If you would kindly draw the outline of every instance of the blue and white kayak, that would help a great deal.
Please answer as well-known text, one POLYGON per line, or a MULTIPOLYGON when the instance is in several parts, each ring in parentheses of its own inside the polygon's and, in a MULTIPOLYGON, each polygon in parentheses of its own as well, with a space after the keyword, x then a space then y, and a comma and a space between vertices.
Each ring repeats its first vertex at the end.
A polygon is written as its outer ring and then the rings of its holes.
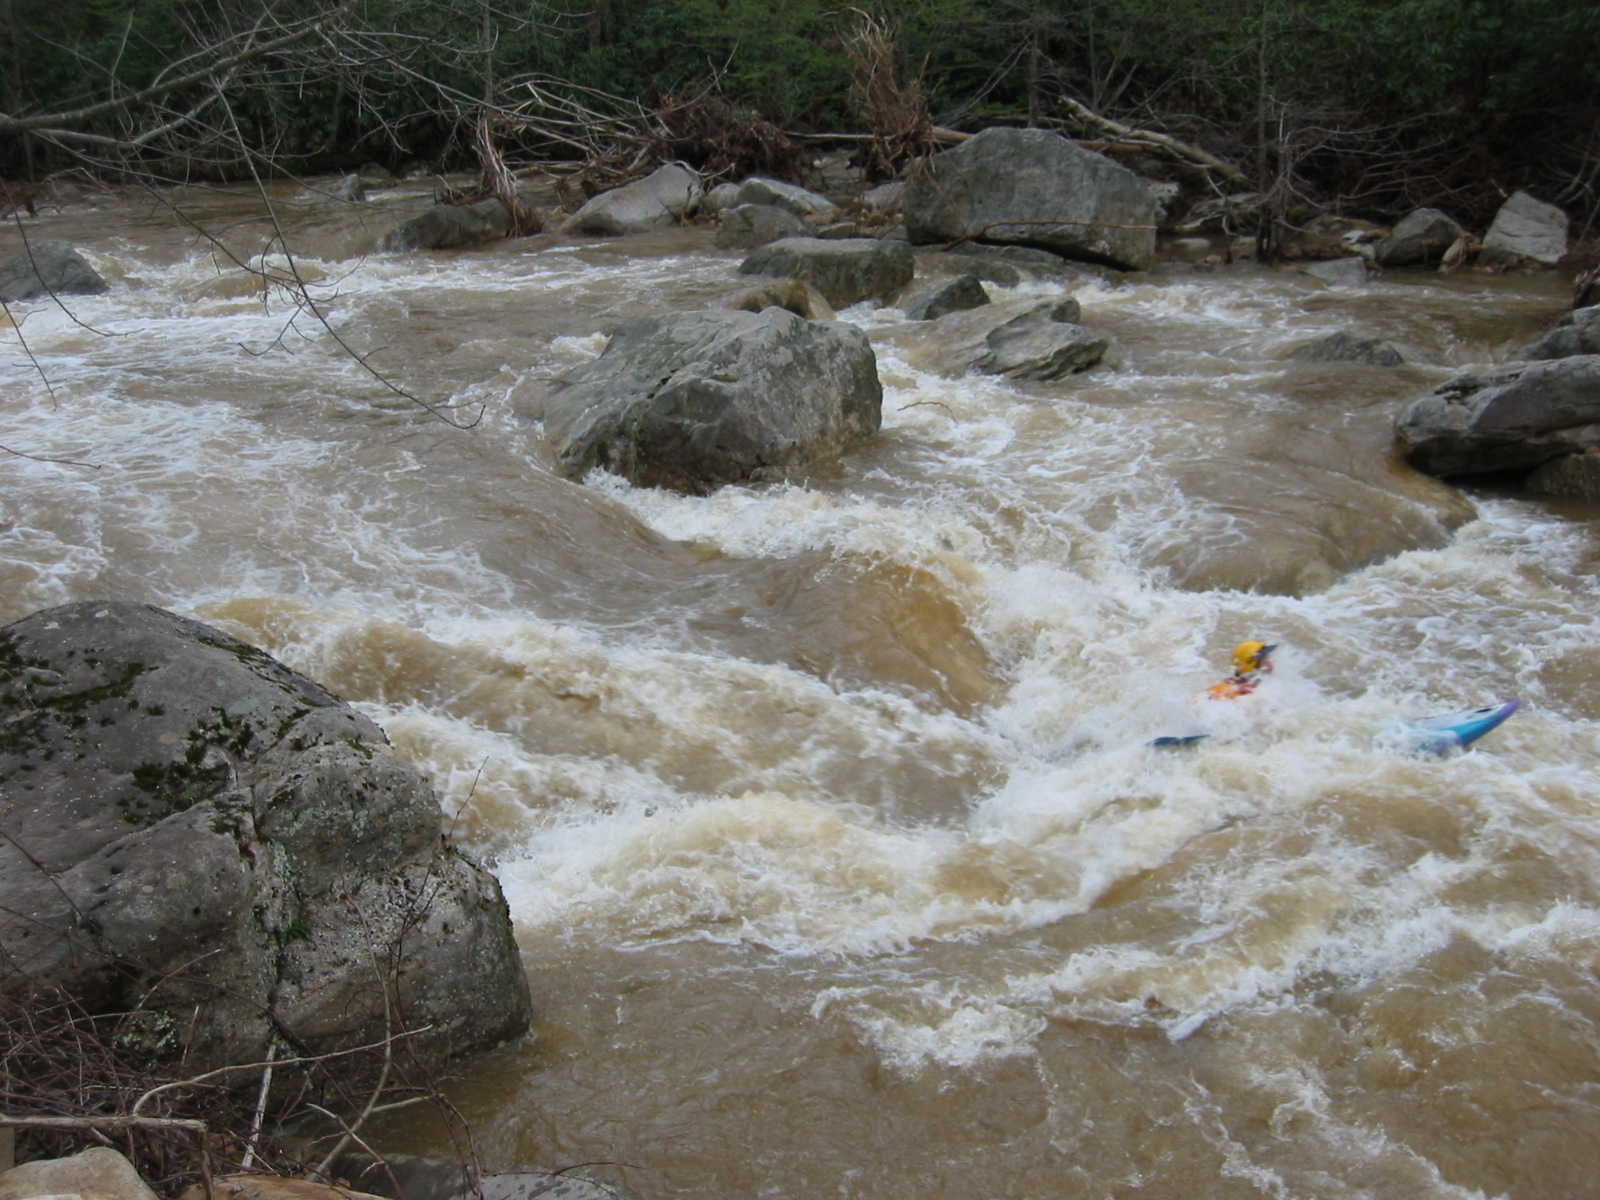
MULTIPOLYGON (((1378 735, 1379 748, 1395 750, 1417 757, 1442 757, 1469 746, 1501 724, 1521 707, 1521 699, 1512 699, 1475 708, 1428 717, 1395 722, 1378 735)), ((1184 748, 1194 746, 1210 737, 1206 732, 1159 737, 1146 744, 1158 748, 1184 748)))
POLYGON ((1387 731, 1382 740, 1416 757, 1442 757, 1456 750, 1464 749, 1500 725, 1521 707, 1521 699, 1512 699, 1471 709, 1401 722, 1398 729, 1387 731))

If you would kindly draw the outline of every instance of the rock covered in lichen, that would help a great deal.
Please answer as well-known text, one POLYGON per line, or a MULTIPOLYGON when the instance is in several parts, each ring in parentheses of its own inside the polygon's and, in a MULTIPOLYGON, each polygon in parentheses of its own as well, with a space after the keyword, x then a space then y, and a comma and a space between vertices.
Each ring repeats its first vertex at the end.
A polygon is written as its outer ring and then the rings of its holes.
POLYGON ((274 1024, 311 1051, 378 1040, 394 1028, 384 989, 398 992, 409 1025, 433 1027, 414 1047, 435 1061, 503 1040, 526 1029, 530 1001, 502 895, 494 879, 443 841, 436 798, 417 770, 393 754, 381 729, 318 685, 220 630, 142 604, 85 602, 42 612, 0 629, 0 943, 0 990, 62 986, 91 1010, 146 1008, 153 1051, 185 1049, 194 1063, 258 1059, 274 1024))

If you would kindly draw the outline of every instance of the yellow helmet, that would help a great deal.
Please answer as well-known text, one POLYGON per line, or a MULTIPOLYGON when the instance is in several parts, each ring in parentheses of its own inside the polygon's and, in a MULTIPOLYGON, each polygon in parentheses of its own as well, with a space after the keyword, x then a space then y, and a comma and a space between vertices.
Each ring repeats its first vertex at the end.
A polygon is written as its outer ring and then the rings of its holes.
POLYGON ((1245 641, 1238 644, 1233 650, 1232 659, 1234 669, 1237 674, 1245 674, 1260 668, 1269 654, 1276 648, 1276 644, 1266 644, 1259 641, 1245 641))

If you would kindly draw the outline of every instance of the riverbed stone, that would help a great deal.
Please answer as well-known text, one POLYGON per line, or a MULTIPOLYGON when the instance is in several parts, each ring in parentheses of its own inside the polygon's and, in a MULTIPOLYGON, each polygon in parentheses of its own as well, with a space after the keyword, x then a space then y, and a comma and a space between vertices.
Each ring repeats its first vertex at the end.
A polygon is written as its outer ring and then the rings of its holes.
POLYGON ((722 248, 754 248, 785 238, 806 236, 808 228, 803 220, 786 209, 770 205, 739 204, 724 211, 715 236, 715 244, 722 248))
POLYGON ((803 219, 822 222, 834 219, 839 211, 838 206, 826 197, 799 186, 774 179, 756 176, 747 179, 738 187, 737 204, 777 207, 803 219))
POLYGON ((435 1065, 525 1032, 530 1014, 528 991, 503 898, 495 879, 442 839, 438 803, 418 770, 395 755, 379 727, 312 681, 219 629, 150 606, 118 601, 86 601, 38 613, 0 629, 0 711, 11 714, 0 737, 0 793, 5 796, 6 839, 0 843, 0 938, 7 964, 0 991, 62 988, 91 1011, 140 1011, 151 1055, 184 1054, 186 1071, 259 1059, 275 1029, 311 1054, 377 1041, 396 1030, 396 1011, 410 1028, 432 1027, 407 1041, 417 1063, 435 1065))
POLYGON ((869 299, 889 301, 915 276, 915 261, 909 245, 894 240, 866 238, 836 239, 793 237, 774 242, 755 251, 738 267, 741 274, 797 279, 811 283, 836 309, 869 299))
POLYGON ((1544 361, 1513 363, 1464 371, 1405 408, 1396 423, 1396 440, 1403 455, 1417 468, 1443 478, 1507 472, 1527 472, 1552 459, 1600 446, 1600 355, 1583 355, 1544 361))
POLYGON ((1537 199, 1525 191, 1517 191, 1502 204, 1484 238, 1478 261, 1483 266, 1513 266, 1531 264, 1553 266, 1567 253, 1569 221, 1564 211, 1556 206, 1537 199))
POLYGON ((64 241, 46 239, 32 242, 28 246, 0 264, 0 299, 8 303, 45 297, 53 293, 59 296, 100 294, 109 290, 109 285, 73 247, 64 241))
POLYGON ((770 307, 781 308, 808 320, 834 320, 837 314, 818 290, 810 284, 800 280, 776 278, 739 291, 728 297, 724 304, 727 308, 758 313, 770 307))
POLYGON ((633 319, 621 325, 599 357, 567 374, 552 387, 544 402, 545 429, 563 473, 576 478, 599 466, 642 486, 656 486, 700 494, 730 483, 781 478, 833 458, 880 427, 882 394, 872 347, 861 330, 841 322, 806 320, 779 307, 755 313, 721 309, 633 319))
POLYGON ((112 1147, 95 1146, 69 1156, 31 1161, 0 1172, 0 1200, 24 1200, 49 1196, 76 1197, 82 1200, 157 1200, 156 1195, 124 1155, 112 1147))
POLYGON ((1575 355, 1600 353, 1600 304, 1571 310, 1564 314, 1553 328, 1526 349, 1521 356, 1532 361, 1569 357, 1575 355))
POLYGON ((601 193, 591 198, 561 226, 562 233, 604 236, 622 236, 675 226, 694 213, 704 193, 703 181, 698 173, 678 163, 666 163, 644 178, 601 193))
POLYGON ((1370 268, 1366 258, 1359 256, 1350 256, 1342 258, 1312 263, 1299 268, 1301 273, 1318 279, 1332 286, 1357 287, 1367 285, 1370 275, 1370 268))
POLYGON ((1064 297, 1053 300, 1021 299, 996 301, 976 308, 951 312, 916 326, 916 337, 904 341, 899 351, 916 366, 954 378, 976 371, 1027 380, 1054 380, 1081 371, 1102 360, 1110 342, 1080 324, 1081 308, 1074 298, 1064 297))
POLYGON ((1563 455, 1543 464, 1531 471, 1524 482, 1527 489, 1538 494, 1600 503, 1600 450, 1591 449, 1587 452, 1563 455))
POLYGON ((1413 211, 1397 223, 1389 235, 1380 239, 1374 249, 1374 258, 1378 265, 1385 267, 1436 266, 1464 232, 1459 223, 1438 209, 1424 207, 1413 211))
POLYGON ((392 229, 380 240, 379 249, 384 252, 469 248, 507 237, 511 229, 511 217, 500 199, 492 197, 469 205, 436 204, 392 229))
POLYGON ((972 365, 979 371, 1018 379, 1048 381, 1086 370, 1100 361, 1109 345, 1108 339, 1093 334, 1079 322, 1080 308, 1076 300, 1068 299, 1036 304, 998 324, 985 335, 984 348, 972 365))
POLYGON ((908 181, 904 196, 905 221, 912 244, 968 240, 1036 246, 1065 257, 1127 269, 1146 269, 1155 262, 1158 202, 1142 178, 1104 156, 1081 148, 1065 138, 1047 130, 992 127, 937 155, 908 181))
POLYGON ((1290 361, 1316 363, 1351 363, 1385 367, 1400 366, 1405 358, 1389 340, 1376 337, 1363 337, 1340 331, 1298 346, 1289 354, 1290 361))
POLYGON ((947 313, 972 309, 990 304, 990 298, 977 274, 968 272, 948 279, 933 282, 919 289, 905 300, 902 307, 907 319, 920 321, 934 319, 947 313))

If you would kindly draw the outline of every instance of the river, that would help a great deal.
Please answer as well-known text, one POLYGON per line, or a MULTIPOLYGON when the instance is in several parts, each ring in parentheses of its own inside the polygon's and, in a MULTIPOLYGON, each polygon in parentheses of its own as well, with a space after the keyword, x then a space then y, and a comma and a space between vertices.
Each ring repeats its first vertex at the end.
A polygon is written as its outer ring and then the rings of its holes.
MULTIPOLYGON (((704 227, 604 243, 542 237, 461 253, 363 257, 358 250, 427 199, 413 187, 345 207, 284 188, 273 194, 299 263, 340 335, 397 383, 474 426, 455 430, 380 385, 281 293, 242 276, 152 199, 119 195, 42 211, 28 235, 72 240, 112 283, 106 296, 14 308, 37 368, 0 329, 0 444, 36 457, 6 457, 0 505, 0 622, 67 601, 110 596, 159 604, 241 634, 360 706, 435 781, 450 829, 505 885, 538 1012, 533 1036, 478 1063, 449 1089, 490 1167, 604 1161, 644 1197, 1549 1197, 1590 1195, 1600 1171, 1600 513, 1581 506, 1450 488, 1407 471, 1388 452, 1392 415, 1461 365, 1503 360, 1557 319, 1567 299, 1560 279, 1391 273, 1363 289, 1332 289, 1292 270, 1185 267, 990 286, 996 298, 1073 294, 1115 350, 1105 365, 1054 385, 950 374, 927 335, 893 307, 843 312, 874 339, 885 389, 882 435, 817 477, 692 497, 557 476, 533 413, 540 385, 594 355, 621 317, 711 303, 747 282, 704 227), (1426 762, 1392 751, 1383 735, 1398 719, 1517 696, 1525 708, 1467 755, 1426 762), (1245 637, 1281 643, 1271 685, 1220 715, 1196 697, 1245 637), (1341 329, 1391 337, 1410 361, 1395 369, 1286 363, 1291 346, 1341 329), (1185 753, 1144 744, 1200 722, 1220 735, 1185 753)), ((248 193, 190 194, 194 213, 244 258, 275 249, 248 193)), ((387 1129, 397 1149, 449 1150, 444 1132, 423 1117, 387 1129)))

